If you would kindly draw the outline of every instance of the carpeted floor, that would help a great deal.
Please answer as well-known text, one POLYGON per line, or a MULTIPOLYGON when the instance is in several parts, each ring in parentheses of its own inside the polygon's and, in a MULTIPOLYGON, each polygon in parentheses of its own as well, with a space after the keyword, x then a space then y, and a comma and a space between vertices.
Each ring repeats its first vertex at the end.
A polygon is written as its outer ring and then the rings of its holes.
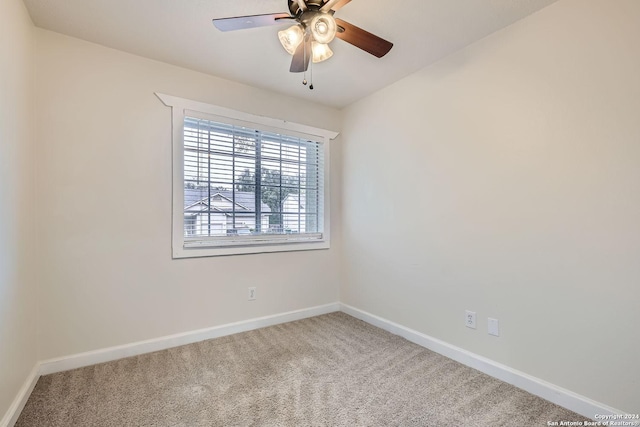
POLYGON ((547 421, 579 421, 583 417, 342 313, 334 313, 162 351, 41 377, 17 422, 16 427, 37 426, 406 426, 547 426, 547 421))

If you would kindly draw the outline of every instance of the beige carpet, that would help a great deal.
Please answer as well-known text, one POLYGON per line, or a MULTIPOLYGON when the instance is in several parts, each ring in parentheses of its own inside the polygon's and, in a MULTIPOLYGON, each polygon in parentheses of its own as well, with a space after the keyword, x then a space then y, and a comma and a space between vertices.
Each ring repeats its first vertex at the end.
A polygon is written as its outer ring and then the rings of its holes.
POLYGON ((548 421, 577 421, 585 418, 342 313, 326 315, 93 366, 41 377, 15 426, 19 426, 367 426, 546 426, 548 421))

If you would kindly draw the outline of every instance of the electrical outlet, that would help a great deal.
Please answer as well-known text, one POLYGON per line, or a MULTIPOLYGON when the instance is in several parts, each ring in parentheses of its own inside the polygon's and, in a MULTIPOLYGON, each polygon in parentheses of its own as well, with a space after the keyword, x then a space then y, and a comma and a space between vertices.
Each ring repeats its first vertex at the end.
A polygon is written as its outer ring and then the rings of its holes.
POLYGON ((474 329, 476 329, 476 312, 466 310, 465 315, 465 326, 474 329))
POLYGON ((256 298, 256 287, 249 287, 248 290, 248 300, 255 300, 256 298))
POLYGON ((491 335, 495 336, 499 336, 499 323, 497 319, 492 318, 488 318, 488 333, 491 335))

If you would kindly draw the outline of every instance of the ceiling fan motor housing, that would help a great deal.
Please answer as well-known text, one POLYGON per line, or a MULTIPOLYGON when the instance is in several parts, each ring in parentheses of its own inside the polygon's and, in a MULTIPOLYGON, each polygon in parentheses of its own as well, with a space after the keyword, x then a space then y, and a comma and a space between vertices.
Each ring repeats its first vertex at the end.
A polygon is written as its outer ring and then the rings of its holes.
MULTIPOLYGON (((322 5, 324 4, 324 0, 305 0, 305 3, 310 11, 315 11, 319 10, 322 5)), ((288 0, 289 7, 290 13, 291 11, 292 16, 298 16, 301 11, 299 4, 296 0, 288 0)))

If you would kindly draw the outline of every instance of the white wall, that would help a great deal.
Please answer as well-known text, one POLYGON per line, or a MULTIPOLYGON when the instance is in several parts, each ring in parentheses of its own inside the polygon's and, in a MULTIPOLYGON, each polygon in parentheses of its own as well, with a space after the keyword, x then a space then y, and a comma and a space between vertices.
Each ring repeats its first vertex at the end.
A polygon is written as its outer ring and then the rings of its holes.
MULTIPOLYGON (((324 128, 340 130, 339 111, 113 50, 43 30, 36 30, 37 66, 36 74, 38 201, 44 214, 39 230, 42 241, 41 315, 44 320, 40 325, 40 359, 47 359, 277 313, 335 302, 339 292, 339 241, 334 241, 331 250, 178 260, 171 260, 171 111, 156 98, 155 91, 324 128), (257 286, 257 301, 247 302, 247 286, 257 286)), ((339 201, 340 162, 334 162, 333 200, 339 201)), ((333 232, 339 234, 339 216, 332 215, 333 232)), ((339 161, 340 143, 337 139, 331 148, 339 161)))
POLYGON ((0 4, 0 420, 8 409, 35 364, 37 358, 36 335, 36 298, 35 277, 32 273, 35 259, 32 228, 35 217, 33 213, 33 169, 29 164, 33 157, 33 138, 31 128, 33 109, 33 26, 21 0, 3 0, 0 4))
POLYGON ((640 316, 640 190, 640 1, 563 0, 347 108, 343 128, 343 270, 342 301, 632 414, 640 412, 639 326, 640 316), (478 311, 478 330, 463 327, 464 309, 478 311), (487 336, 487 316, 500 319, 501 337, 487 336))

